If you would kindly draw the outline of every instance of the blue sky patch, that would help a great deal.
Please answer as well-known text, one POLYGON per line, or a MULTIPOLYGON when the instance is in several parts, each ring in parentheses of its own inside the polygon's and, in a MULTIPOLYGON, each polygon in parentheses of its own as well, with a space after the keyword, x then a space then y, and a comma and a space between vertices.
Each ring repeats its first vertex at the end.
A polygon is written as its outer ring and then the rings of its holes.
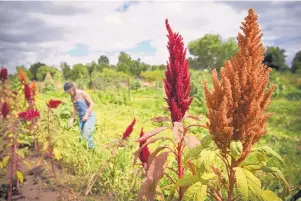
POLYGON ((67 54, 73 57, 78 57, 85 56, 89 55, 90 52, 89 47, 88 45, 82 44, 76 44, 75 47, 67 51, 66 54, 67 54))
POLYGON ((125 12, 133 5, 139 4, 139 2, 137 1, 126 1, 128 2, 124 2, 120 7, 115 10, 117 12, 125 12))
POLYGON ((143 41, 139 43, 137 43, 135 47, 124 50, 126 52, 132 53, 130 52, 137 53, 141 53, 141 52, 149 54, 147 55, 152 55, 156 52, 156 48, 153 48, 150 43, 152 41, 150 40, 147 40, 143 41))

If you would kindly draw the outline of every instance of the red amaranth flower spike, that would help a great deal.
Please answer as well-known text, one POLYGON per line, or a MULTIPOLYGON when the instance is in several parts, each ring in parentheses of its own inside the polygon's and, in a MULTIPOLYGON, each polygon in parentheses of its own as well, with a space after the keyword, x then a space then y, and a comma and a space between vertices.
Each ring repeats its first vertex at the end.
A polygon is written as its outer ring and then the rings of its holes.
POLYGON ((122 140, 123 138, 123 140, 128 138, 131 134, 133 130, 134 124, 135 126, 136 121, 135 116, 132 122, 127 128, 123 134, 122 140))
POLYGON ((29 121, 33 120, 35 118, 39 117, 40 115, 39 111, 35 110, 27 110, 27 111, 19 113, 18 115, 20 119, 25 119, 23 120, 29 121))
POLYGON ((173 32, 169 24, 166 18, 166 26, 168 33, 167 37, 169 39, 167 47, 170 55, 167 64, 165 74, 164 85, 165 91, 167 98, 165 98, 168 104, 171 114, 172 122, 181 121, 189 107, 193 99, 192 97, 189 97, 191 90, 190 78, 189 67, 188 59, 186 59, 186 49, 184 49, 184 45, 182 36, 177 33, 173 32))
POLYGON ((4 102, 1 107, 1 115, 4 117, 2 118, 6 118, 9 112, 9 108, 7 102, 4 102))
POLYGON ((8 70, 6 68, 2 67, 0 70, 0 80, 3 81, 7 80, 8 76, 8 70))
POLYGON ((24 87, 24 92, 25 98, 28 102, 29 101, 33 100, 33 94, 31 89, 29 85, 27 84, 25 84, 24 87))
POLYGON ((48 108, 54 109, 58 107, 61 103, 64 103, 60 100, 55 100, 51 99, 47 104, 48 108))
MULTIPOLYGON (((139 155, 140 162, 141 161, 144 165, 144 163, 147 163, 149 155, 150 155, 150 151, 148 147, 146 145, 141 151, 139 155)), ((140 137, 142 137, 144 135, 143 128, 142 128, 140 133, 140 137)), ((142 141, 140 143, 140 147, 142 147, 144 143, 146 143, 147 140, 142 141)))

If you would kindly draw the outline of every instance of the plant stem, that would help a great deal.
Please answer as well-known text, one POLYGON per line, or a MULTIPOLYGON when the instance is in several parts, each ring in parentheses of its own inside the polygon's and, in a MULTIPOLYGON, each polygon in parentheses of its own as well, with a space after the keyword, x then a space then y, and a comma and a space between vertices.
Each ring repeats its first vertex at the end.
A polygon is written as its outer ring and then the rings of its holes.
POLYGON ((11 155, 10 166, 11 164, 10 169, 10 187, 8 195, 8 201, 11 201, 12 199, 13 182, 13 178, 14 166, 14 160, 15 156, 14 158, 15 154, 14 155, 15 147, 15 140, 13 136, 13 142, 11 148, 11 155))
POLYGON ((55 179, 56 177, 56 175, 53 162, 53 149, 51 141, 50 132, 50 108, 48 108, 48 144, 49 142, 48 147, 49 145, 48 150, 48 156, 50 156, 51 163, 52 169, 54 176, 55 179))
POLYGON ((30 128, 30 133, 33 134, 34 140, 34 150, 37 151, 37 145, 36 134, 37 133, 33 132, 33 123, 34 123, 32 118, 30 128))
POLYGON ((233 201, 233 192, 235 181, 235 174, 234 167, 236 167, 236 165, 234 159, 232 158, 231 166, 229 168, 229 184, 228 195, 228 199, 226 200, 231 201, 233 201))
MULTIPOLYGON (((184 174, 184 170, 182 166, 182 140, 178 143, 177 150, 177 155, 178 171, 178 176, 180 180, 182 178, 184 174)), ((179 196, 179 200, 182 200, 183 196, 183 191, 182 187, 180 187, 178 192, 179 196)))

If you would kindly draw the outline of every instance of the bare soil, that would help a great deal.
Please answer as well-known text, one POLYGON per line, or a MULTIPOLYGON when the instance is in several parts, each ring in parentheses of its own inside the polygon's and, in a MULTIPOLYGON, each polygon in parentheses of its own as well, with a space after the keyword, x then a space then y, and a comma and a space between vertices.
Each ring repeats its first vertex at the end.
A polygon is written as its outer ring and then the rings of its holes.
MULTIPOLYGON (((17 190, 17 181, 14 182, 14 187, 12 199, 14 201, 72 201, 82 201, 83 199, 80 193, 76 192, 71 188, 64 184, 64 177, 62 172, 57 165, 54 165, 56 176, 55 178, 50 165, 44 164, 40 164, 41 157, 37 156, 31 156, 27 158, 31 165, 30 170, 26 165, 21 165, 20 169, 24 175, 24 179, 23 183, 19 184, 19 188, 17 190)), ((0 179, 6 182, 1 182, 0 187, 0 201, 7 199, 7 195, 9 190, 8 175, 4 176, 6 177, 0 179)), ((92 199, 95 200, 100 200, 98 199, 92 199)))

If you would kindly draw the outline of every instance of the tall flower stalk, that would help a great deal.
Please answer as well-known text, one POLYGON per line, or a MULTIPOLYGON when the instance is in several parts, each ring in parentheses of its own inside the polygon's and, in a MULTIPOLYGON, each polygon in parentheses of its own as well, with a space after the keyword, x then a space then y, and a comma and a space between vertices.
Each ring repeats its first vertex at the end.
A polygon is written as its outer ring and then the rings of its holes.
MULTIPOLYGON (((19 187, 19 182, 23 183, 24 177, 20 169, 20 162, 22 162, 29 167, 29 163, 25 160, 21 150, 19 150, 19 143, 22 143, 19 138, 19 134, 24 131, 22 131, 22 125, 20 120, 30 121, 31 119, 37 117, 31 113, 23 112, 18 114, 19 107, 18 106, 18 93, 11 91, 7 78, 8 74, 6 69, 2 68, 0 74, 1 83, 0 92, 1 104, 0 106, 1 110, 0 121, 1 119, 0 129, 4 131, 1 135, 0 140, 5 140, 5 143, 1 143, 4 149, 4 157, 2 161, 2 167, 6 167, 7 164, 9 164, 8 171, 9 169, 9 178, 10 186, 8 194, 8 201, 12 200, 13 186, 14 177, 17 176, 17 190, 19 187)), ((20 92, 23 94, 21 90, 20 92)))
POLYGON ((184 119, 187 118, 200 119, 187 114, 187 111, 193 99, 190 95, 191 87, 190 81, 189 64, 187 59, 182 36, 172 31, 167 19, 165 22, 168 33, 168 43, 167 47, 169 52, 169 59, 167 63, 165 74, 164 83, 165 94, 166 94, 165 100, 167 103, 170 114, 170 117, 157 117, 153 118, 153 121, 158 122, 170 122, 171 126, 166 126, 154 129, 145 133, 141 128, 140 137, 137 141, 139 144, 139 148, 135 154, 135 163, 139 157, 146 172, 146 177, 138 195, 138 200, 146 199, 147 200, 154 200, 156 195, 156 189, 160 180, 165 176, 173 185, 173 189, 178 191, 178 200, 183 200, 184 188, 177 184, 177 181, 183 178, 185 171, 183 160, 183 156, 184 148, 194 146, 200 142, 196 141, 193 145, 189 142, 196 138, 192 135, 188 135, 188 130, 192 125, 185 127, 184 124, 184 119), (159 146, 152 152, 148 147, 148 145, 158 141, 161 140, 170 143, 167 145, 159 146), (173 137, 159 137, 155 138, 156 135, 168 129, 172 130, 173 137), (165 164, 169 155, 173 156, 177 164, 168 166, 165 164))
MULTIPOLYGON (((51 161, 51 166, 54 177, 55 178, 56 178, 56 174, 55 172, 53 160, 54 160, 54 156, 56 155, 52 140, 51 133, 51 127, 53 126, 53 122, 51 116, 52 113, 54 109, 56 109, 59 105, 63 103, 63 102, 59 100, 55 100, 51 99, 46 103, 47 107, 47 135, 46 139, 47 143, 46 153, 47 159, 48 157, 51 161)), ((60 157, 59 155, 58 158, 60 157)))
MULTIPOLYGON (((253 9, 249 9, 248 15, 240 28, 244 32, 238 34, 238 52, 228 61, 224 61, 224 66, 221 71, 221 78, 219 81, 215 68, 212 73, 213 89, 209 90, 205 81, 203 82, 206 100, 206 104, 208 108, 208 119, 207 126, 211 134, 216 145, 220 151, 220 157, 225 164, 228 179, 223 179, 218 168, 211 166, 212 170, 220 179, 220 181, 228 181, 224 186, 226 189, 226 198, 224 198, 220 192, 220 188, 215 188, 211 187, 210 195, 216 200, 223 200, 232 201, 238 198, 242 200, 260 200, 266 192, 261 189, 260 181, 250 172, 243 167, 249 167, 242 164, 250 153, 255 150, 252 146, 259 141, 261 137, 267 133, 266 127, 266 123, 272 113, 265 113, 271 101, 271 96, 276 87, 274 86, 266 90, 269 80, 269 75, 272 69, 262 64, 265 50, 261 42, 262 34, 257 21, 258 18, 253 9), (250 190, 246 182, 251 178, 257 179, 256 184, 250 190), (236 197, 234 193, 236 185, 236 197)), ((266 162, 259 160, 257 165, 265 172, 270 169, 265 166, 266 162)), ((265 155, 271 148, 260 148, 260 154, 265 155)), ((282 174, 278 169, 278 174, 282 174)))
MULTIPOLYGON (((172 122, 174 126, 174 122, 182 122, 183 118, 191 103, 193 99, 192 97, 189 97, 191 89, 188 59, 186 59, 186 49, 184 49, 184 45, 182 36, 177 33, 174 33, 168 23, 168 21, 166 18, 166 26, 168 33, 168 39, 169 39, 167 47, 169 52, 169 61, 166 68, 165 75, 164 83, 165 93, 167 97, 165 99, 168 104, 172 122)), ((184 168, 182 162, 183 142, 184 138, 177 138, 177 153, 178 175, 179 179, 183 177, 184 173, 184 168)), ((182 188, 179 188, 179 199, 181 200, 183 195, 182 188)))

